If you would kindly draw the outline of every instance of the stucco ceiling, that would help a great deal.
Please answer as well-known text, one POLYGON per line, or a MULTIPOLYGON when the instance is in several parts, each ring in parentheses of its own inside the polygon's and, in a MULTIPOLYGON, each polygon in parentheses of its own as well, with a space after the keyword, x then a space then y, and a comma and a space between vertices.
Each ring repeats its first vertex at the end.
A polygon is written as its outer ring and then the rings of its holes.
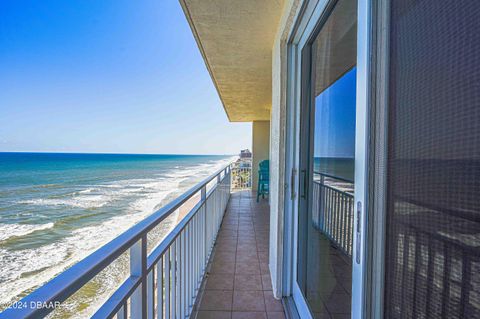
POLYGON ((179 0, 182 6, 209 71, 230 121, 237 122, 245 122, 265 120, 270 120, 272 73, 272 48, 284 1, 280 0, 179 0))

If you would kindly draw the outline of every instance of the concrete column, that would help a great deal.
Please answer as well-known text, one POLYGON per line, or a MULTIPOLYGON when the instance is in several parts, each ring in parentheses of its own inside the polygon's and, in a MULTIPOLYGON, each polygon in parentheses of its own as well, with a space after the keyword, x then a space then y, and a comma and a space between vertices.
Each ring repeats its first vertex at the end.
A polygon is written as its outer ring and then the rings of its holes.
POLYGON ((255 192, 258 187, 258 168, 261 161, 269 159, 270 133, 270 121, 254 121, 252 125, 252 173, 253 179, 252 184, 252 188, 255 192))

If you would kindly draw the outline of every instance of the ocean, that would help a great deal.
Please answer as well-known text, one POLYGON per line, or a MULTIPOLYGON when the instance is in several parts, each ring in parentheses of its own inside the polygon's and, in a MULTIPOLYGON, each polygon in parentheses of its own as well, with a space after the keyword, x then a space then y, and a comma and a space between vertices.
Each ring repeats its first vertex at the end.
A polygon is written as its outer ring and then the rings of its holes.
MULTIPOLYGON (((0 310, 32 291, 86 256, 232 160, 232 156, 161 155, 89 154, 34 153, 0 153, 0 310)), ((122 255, 122 260, 100 274, 92 284, 70 298, 63 309, 59 310, 51 317, 88 317, 94 305, 104 300, 123 279, 128 271, 128 258, 122 255)), ((158 227, 157 239, 162 238, 175 224, 177 216, 173 216, 158 227)))
POLYGON ((354 175, 355 167, 354 158, 347 158, 325 157, 314 157, 314 161, 313 164, 315 172, 323 173, 352 181, 354 181, 354 175))

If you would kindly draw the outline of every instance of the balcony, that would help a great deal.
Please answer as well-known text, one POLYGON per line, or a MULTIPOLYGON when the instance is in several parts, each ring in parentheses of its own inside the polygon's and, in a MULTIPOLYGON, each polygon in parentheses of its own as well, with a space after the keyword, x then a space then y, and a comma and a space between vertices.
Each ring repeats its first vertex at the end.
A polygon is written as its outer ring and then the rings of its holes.
POLYGON ((191 317, 206 318, 272 318, 283 318, 282 304, 272 296, 268 264, 269 208, 265 200, 257 204, 251 191, 245 187, 250 181, 231 189, 232 176, 246 175, 244 169, 228 165, 128 230, 78 263, 71 267, 0 314, 0 318, 40 318, 52 313, 55 317, 59 308, 71 297, 92 283, 93 279, 105 269, 114 266, 118 260, 127 256, 130 265, 128 278, 92 313, 92 318, 187 318, 191 317), (155 246, 151 241, 155 227, 177 210, 185 212, 176 226, 155 246))
POLYGON ((269 218, 269 206, 265 200, 257 203, 254 193, 247 190, 232 193, 217 239, 212 260, 207 269, 206 283, 202 288, 197 309, 199 319, 230 318, 234 319, 247 318, 284 318, 283 307, 280 301, 273 298, 271 282, 268 264, 269 218))

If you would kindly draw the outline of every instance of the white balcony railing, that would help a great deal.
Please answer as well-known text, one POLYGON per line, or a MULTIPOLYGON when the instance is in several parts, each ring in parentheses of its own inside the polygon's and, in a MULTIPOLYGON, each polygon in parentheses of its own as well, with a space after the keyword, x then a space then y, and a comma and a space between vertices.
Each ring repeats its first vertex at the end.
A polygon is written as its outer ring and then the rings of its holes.
POLYGON ((239 161, 232 163, 231 168, 232 173, 231 180, 232 186, 232 190, 237 190, 250 189, 252 186, 252 160, 247 161, 239 161))
POLYGON ((0 318, 42 318, 55 309, 49 306, 61 303, 78 291, 125 252, 130 251, 130 274, 106 302, 98 308, 91 318, 188 318, 192 311, 205 271, 230 195, 231 167, 228 165, 108 243, 30 294, 17 303, 18 307, 10 307, 0 314, 0 318), (200 192, 200 200, 190 211, 157 246, 147 253, 147 236, 152 229, 200 192))
POLYGON ((313 226, 320 231, 330 240, 333 245, 339 249, 346 255, 352 257, 353 241, 354 195, 353 196, 354 183, 353 181, 339 177, 317 172, 314 172, 312 209, 312 218, 313 226))

